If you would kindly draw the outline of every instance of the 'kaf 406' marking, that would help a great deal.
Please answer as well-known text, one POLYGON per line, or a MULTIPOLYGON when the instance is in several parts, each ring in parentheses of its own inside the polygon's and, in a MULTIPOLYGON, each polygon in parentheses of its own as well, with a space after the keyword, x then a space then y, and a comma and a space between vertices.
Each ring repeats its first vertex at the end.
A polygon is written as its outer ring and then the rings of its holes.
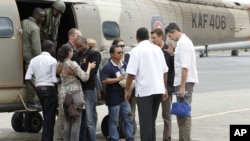
POLYGON ((223 29, 223 31, 226 27, 226 17, 222 15, 223 16, 217 15, 211 15, 210 18, 208 14, 200 14, 192 13, 192 28, 206 28, 206 26, 209 26, 213 28, 211 29, 223 29))

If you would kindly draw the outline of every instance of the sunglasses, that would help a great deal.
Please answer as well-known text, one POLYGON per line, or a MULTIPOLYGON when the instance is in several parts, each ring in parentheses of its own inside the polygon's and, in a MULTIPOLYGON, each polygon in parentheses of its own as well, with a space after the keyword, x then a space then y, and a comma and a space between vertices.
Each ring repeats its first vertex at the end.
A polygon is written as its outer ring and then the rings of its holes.
POLYGON ((126 46, 124 45, 116 45, 116 47, 122 47, 122 48, 126 46))

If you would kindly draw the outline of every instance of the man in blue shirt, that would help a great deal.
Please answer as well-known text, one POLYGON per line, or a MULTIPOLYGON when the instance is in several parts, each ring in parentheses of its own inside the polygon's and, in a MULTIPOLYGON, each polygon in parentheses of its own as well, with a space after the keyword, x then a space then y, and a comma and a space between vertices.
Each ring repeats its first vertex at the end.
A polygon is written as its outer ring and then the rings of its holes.
POLYGON ((132 141, 134 140, 133 129, 133 119, 131 109, 129 102, 125 100, 124 95, 124 90, 119 83, 119 82, 125 78, 126 74, 125 70, 126 68, 126 63, 122 61, 121 62, 123 55, 123 51, 122 47, 114 46, 110 47, 110 52, 111 58, 108 62, 104 67, 102 71, 101 76, 102 83, 107 85, 106 88, 106 92, 107 96, 106 99, 106 103, 108 107, 109 113, 109 119, 108 123, 109 127, 109 140, 114 141, 118 141, 119 139, 119 134, 117 130, 117 129, 119 122, 119 116, 121 116, 123 120, 125 125, 125 129, 126 141, 132 141))

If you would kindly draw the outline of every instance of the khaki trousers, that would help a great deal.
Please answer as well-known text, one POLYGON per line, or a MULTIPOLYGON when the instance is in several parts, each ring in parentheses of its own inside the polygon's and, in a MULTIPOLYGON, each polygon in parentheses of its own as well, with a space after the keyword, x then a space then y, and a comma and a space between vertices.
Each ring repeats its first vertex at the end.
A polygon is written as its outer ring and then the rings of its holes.
MULTIPOLYGON (((190 116, 185 118, 181 117, 178 117, 177 115, 177 121, 179 129, 179 141, 191 141, 191 114, 190 116)), ((187 102, 191 105, 192 99, 192 95, 193 91, 194 83, 186 83, 186 87, 185 90, 188 91, 188 95, 189 96, 185 97, 187 102)), ((178 85, 177 87, 177 91, 178 91, 180 87, 178 85)))
POLYGON ((167 88, 168 92, 168 96, 167 100, 163 101, 161 101, 162 111, 162 116, 164 123, 163 137, 163 141, 171 141, 171 137, 172 125, 172 116, 170 112, 171 112, 172 98, 172 94, 174 91, 175 90, 173 86, 168 86, 167 88))

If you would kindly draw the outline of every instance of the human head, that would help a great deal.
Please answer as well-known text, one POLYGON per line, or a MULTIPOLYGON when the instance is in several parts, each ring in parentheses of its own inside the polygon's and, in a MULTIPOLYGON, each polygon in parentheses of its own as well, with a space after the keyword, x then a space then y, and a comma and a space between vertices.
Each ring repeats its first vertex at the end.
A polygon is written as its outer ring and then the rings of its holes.
POLYGON ((32 17, 37 21, 38 24, 44 23, 43 22, 45 18, 45 11, 41 8, 38 7, 34 9, 32 13, 32 17))
POLYGON ((161 46, 162 42, 164 42, 163 39, 164 35, 162 30, 160 28, 156 28, 152 30, 151 33, 151 39, 153 43, 159 46, 161 46))
POLYGON ((148 40, 149 38, 149 34, 148 30, 144 27, 142 27, 138 29, 136 35, 137 41, 139 42, 144 40, 148 40))
POLYGON ((73 56, 73 50, 69 44, 63 44, 58 50, 57 57, 60 62, 65 62, 63 61, 67 58, 71 59, 73 56))
POLYGON ((42 43, 42 51, 45 51, 50 53, 51 54, 54 49, 54 43, 50 40, 44 40, 42 43))
POLYGON ((125 46, 124 40, 120 38, 116 38, 112 43, 112 46, 118 46, 124 48, 122 47, 126 47, 125 46))
POLYGON ((175 23, 170 23, 165 29, 165 33, 170 39, 174 41, 178 41, 179 37, 180 39, 181 34, 182 34, 180 29, 178 25, 175 23))
POLYGON ((71 28, 68 32, 68 40, 75 48, 75 41, 77 37, 77 36, 81 36, 82 35, 80 30, 76 28, 71 28))
POLYGON ((75 39, 75 44, 77 49, 82 52, 86 51, 88 48, 87 38, 81 36, 77 36, 76 41, 75 39))
POLYGON ((110 48, 109 52, 110 52, 111 59, 114 60, 122 60, 123 56, 123 52, 124 54, 123 49, 123 48, 119 46, 112 45, 110 48))
POLYGON ((96 40, 92 39, 93 38, 88 38, 87 40, 88 46, 92 48, 93 49, 98 51, 97 44, 96 40))
POLYGON ((53 12, 52 10, 52 15, 56 17, 61 14, 65 12, 66 7, 64 2, 62 0, 58 0, 56 1, 52 4, 53 12))

